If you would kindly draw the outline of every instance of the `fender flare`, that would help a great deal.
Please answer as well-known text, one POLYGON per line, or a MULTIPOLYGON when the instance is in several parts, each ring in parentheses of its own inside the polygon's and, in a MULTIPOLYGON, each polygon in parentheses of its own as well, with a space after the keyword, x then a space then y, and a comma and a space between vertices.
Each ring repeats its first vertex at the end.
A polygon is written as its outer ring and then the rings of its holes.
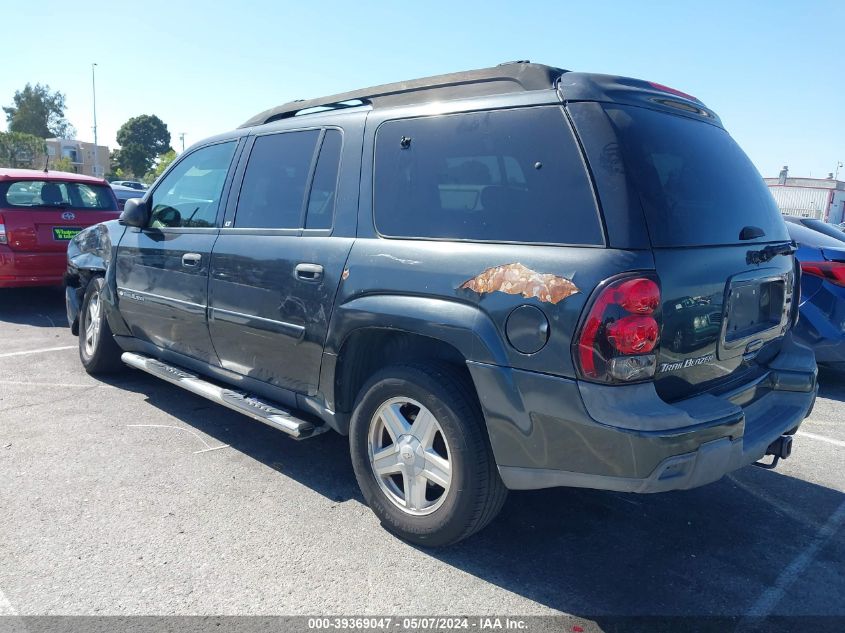
POLYGON ((333 313, 325 347, 327 353, 337 355, 348 338, 354 331, 366 328, 374 328, 401 331, 437 339, 456 348, 466 360, 505 366, 509 364, 503 341, 491 319, 476 306, 467 303, 430 297, 386 294, 374 294, 357 298, 336 307, 333 313))

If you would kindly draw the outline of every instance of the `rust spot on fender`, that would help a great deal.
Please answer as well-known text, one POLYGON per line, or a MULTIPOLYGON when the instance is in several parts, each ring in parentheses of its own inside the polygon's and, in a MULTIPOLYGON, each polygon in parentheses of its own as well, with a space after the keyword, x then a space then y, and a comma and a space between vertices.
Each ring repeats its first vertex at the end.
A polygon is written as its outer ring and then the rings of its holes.
POLYGON ((536 297, 542 302, 555 304, 580 291, 572 281, 566 278, 547 273, 539 273, 519 263, 513 263, 489 268, 464 283, 458 288, 470 290, 479 294, 502 292, 508 294, 521 295, 526 298, 536 297))
POLYGON ((341 277, 342 280, 346 280, 349 276, 349 269, 347 268, 343 270, 341 277))

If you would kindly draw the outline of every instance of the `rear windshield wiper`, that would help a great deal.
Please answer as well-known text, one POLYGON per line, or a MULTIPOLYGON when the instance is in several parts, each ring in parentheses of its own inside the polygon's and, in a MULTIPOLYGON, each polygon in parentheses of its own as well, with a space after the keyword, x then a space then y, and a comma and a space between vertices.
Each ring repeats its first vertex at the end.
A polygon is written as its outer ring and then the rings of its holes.
POLYGON ((758 264, 767 262, 779 255, 791 255, 797 251, 797 246, 795 242, 790 242, 786 243, 769 245, 760 250, 750 250, 747 252, 746 259, 747 264, 758 264))

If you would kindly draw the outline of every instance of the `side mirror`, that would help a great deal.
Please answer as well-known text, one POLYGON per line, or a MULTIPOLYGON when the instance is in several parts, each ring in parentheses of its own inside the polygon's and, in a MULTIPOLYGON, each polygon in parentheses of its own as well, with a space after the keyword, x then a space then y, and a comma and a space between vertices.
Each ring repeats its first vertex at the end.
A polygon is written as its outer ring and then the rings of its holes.
POLYGON ((119 223, 123 225, 141 228, 145 227, 148 222, 148 218, 149 214, 147 206, 140 198, 131 198, 125 202, 124 208, 119 217, 119 223))

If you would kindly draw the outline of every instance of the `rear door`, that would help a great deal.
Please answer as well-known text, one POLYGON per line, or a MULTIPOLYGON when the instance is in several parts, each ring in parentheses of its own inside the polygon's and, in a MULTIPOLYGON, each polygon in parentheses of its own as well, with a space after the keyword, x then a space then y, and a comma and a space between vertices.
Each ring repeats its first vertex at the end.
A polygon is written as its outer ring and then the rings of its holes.
POLYGON ((787 328, 792 296, 794 259, 789 253, 789 235, 766 185, 745 154, 721 126, 703 120, 635 106, 611 104, 589 104, 594 109, 600 108, 617 141, 614 146, 589 147, 593 140, 588 133, 582 136, 599 174, 613 170, 623 174, 635 205, 641 209, 661 284, 663 323, 656 378, 657 391, 667 400, 679 399, 754 372, 761 362, 772 356, 787 328))
POLYGON ((206 315, 208 276, 212 247, 217 237, 219 223, 218 212, 230 178, 232 164, 238 147, 237 139, 200 147, 181 158, 145 199, 151 210, 150 225, 142 229, 129 228, 121 239, 116 258, 116 280, 120 311, 134 336, 162 348, 216 365, 218 361, 211 345, 206 315))
POLYGON ((0 183, 0 212, 4 217, 9 247, 13 250, 34 253, 64 253, 67 248, 67 242, 82 229, 97 223, 117 218, 117 203, 109 187, 104 184, 55 180, 19 180, 0 183))
POLYGON ((255 137, 237 196, 230 196, 231 207, 213 252, 210 276, 210 332, 223 368, 293 391, 315 394, 323 348, 337 288, 354 239, 361 143, 359 134, 354 133, 362 123, 356 123, 350 128, 335 127, 285 131, 255 137), (339 178, 341 162, 344 176, 339 178))

